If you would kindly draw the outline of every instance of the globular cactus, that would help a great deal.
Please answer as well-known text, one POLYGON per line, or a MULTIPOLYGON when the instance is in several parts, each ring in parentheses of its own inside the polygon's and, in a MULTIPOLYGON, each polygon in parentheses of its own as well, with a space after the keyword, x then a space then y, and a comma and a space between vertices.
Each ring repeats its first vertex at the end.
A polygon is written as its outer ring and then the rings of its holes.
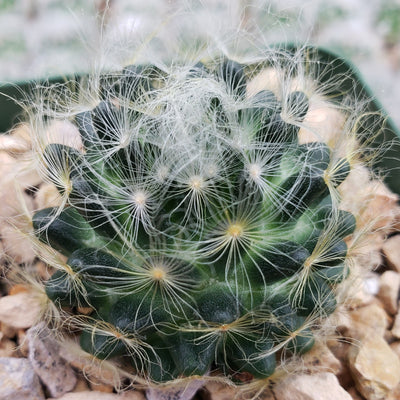
POLYGON ((351 213, 341 210, 339 185, 344 181, 352 168, 354 152, 348 154, 321 135, 319 140, 299 141, 299 130, 307 126, 307 115, 311 102, 318 96, 329 104, 317 82, 305 76, 307 61, 300 56, 276 51, 273 55, 276 84, 268 88, 254 89, 258 74, 271 67, 269 59, 252 63, 239 63, 225 58, 203 63, 170 66, 132 65, 117 73, 105 73, 98 78, 97 104, 82 110, 71 108, 67 117, 79 131, 83 145, 81 150, 53 142, 44 148, 39 161, 46 171, 46 179, 56 184, 63 206, 42 209, 32 217, 36 237, 68 258, 66 263, 54 263, 55 272, 45 284, 45 292, 55 306, 69 311, 68 322, 79 327, 81 348, 100 359, 118 359, 142 377, 157 383, 218 371, 233 381, 250 381, 271 376, 282 358, 307 352, 314 345, 314 333, 320 319, 329 316, 336 308, 335 289, 349 273, 346 239, 355 230, 356 220, 351 213), (91 309, 91 314, 76 315, 82 307, 91 309))

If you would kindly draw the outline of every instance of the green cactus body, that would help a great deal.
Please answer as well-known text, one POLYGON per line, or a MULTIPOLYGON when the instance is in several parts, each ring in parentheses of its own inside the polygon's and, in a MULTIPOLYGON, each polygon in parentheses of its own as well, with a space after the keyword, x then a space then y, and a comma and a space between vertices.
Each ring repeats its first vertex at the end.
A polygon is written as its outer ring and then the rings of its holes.
POLYGON ((60 268, 46 283, 47 297, 61 307, 85 306, 94 308, 81 334, 81 348, 101 359, 121 358, 143 376, 155 382, 164 382, 187 376, 206 374, 217 368, 230 378, 244 372, 253 379, 266 378, 274 374, 281 352, 300 354, 309 350, 314 342, 312 327, 317 318, 331 314, 336 307, 335 288, 348 274, 346 237, 355 230, 355 217, 338 209, 336 189, 349 173, 351 162, 333 155, 335 150, 322 142, 299 144, 298 132, 309 109, 309 97, 301 90, 291 90, 283 97, 266 89, 250 96, 245 88, 255 66, 224 60, 217 65, 178 67, 167 72, 154 67, 127 67, 121 73, 101 76, 101 101, 93 109, 78 113, 72 119, 82 136, 83 152, 58 144, 47 145, 42 156, 51 180, 68 170, 68 185, 59 185, 58 190, 68 201, 64 209, 50 208, 35 213, 33 223, 37 237, 68 257, 67 268, 60 268))

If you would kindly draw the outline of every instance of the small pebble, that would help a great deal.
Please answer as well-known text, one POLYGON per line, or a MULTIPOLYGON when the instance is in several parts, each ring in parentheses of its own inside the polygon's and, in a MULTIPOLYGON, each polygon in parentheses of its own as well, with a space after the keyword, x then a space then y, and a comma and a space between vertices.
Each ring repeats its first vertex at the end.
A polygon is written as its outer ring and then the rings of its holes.
POLYGON ((18 351, 20 355, 24 357, 28 357, 29 353, 29 344, 27 338, 26 331, 23 329, 19 329, 17 333, 17 337, 18 351))
POLYGON ((391 331, 391 333, 395 338, 400 339, 400 311, 398 311, 395 317, 393 325, 391 331))
POLYGON ((354 400, 364 400, 364 399, 356 389, 357 388, 352 387, 346 391, 352 396, 350 397, 354 400))
POLYGON ((303 356, 303 361, 304 365, 309 372, 321 371, 325 371, 331 372, 336 375, 341 371, 342 367, 341 362, 337 359, 329 348, 325 344, 317 342, 312 349, 303 356))
POLYGON ((112 385, 108 384, 106 384, 97 379, 93 377, 92 377, 89 382, 89 385, 92 390, 95 391, 106 393, 113 393, 114 388, 112 385))
POLYGON ((274 393, 277 399, 282 400, 352 400, 351 396, 340 385, 338 380, 334 374, 328 372, 324 372, 312 375, 296 374, 285 379, 274 388, 274 393))
POLYGON ((353 338, 359 339, 371 332, 382 337, 383 337, 389 324, 388 317, 384 310, 379 302, 375 301, 366 306, 358 308, 349 312, 350 319, 348 327, 348 335, 353 338))
POLYGON ((36 192, 35 199, 36 205, 39 210, 44 208, 60 206, 61 202, 61 197, 55 185, 48 183, 42 183, 39 188, 40 189, 36 192))
POLYGON ((386 240, 383 246, 382 250, 388 265, 391 269, 397 272, 400 272, 400 234, 393 236, 386 240))
POLYGON ((118 394, 105 393, 96 391, 83 391, 79 392, 75 392, 67 393, 62 396, 57 398, 52 398, 48 400, 146 400, 145 396, 141 392, 137 391, 128 391, 124 393, 118 394))
POLYGON ((29 143, 22 139, 17 137, 13 137, 12 135, 0 135, 0 151, 5 151, 8 153, 15 155, 21 154, 26 152, 31 149, 29 148, 31 147, 29 143))
POLYGON ((399 358, 400 360, 400 341, 395 341, 390 344, 390 347, 393 351, 399 358))
POLYGON ((0 356, 1 358, 6 357, 17 357, 17 350, 16 346, 17 346, 15 342, 5 337, 1 339, 0 344, 0 356))
POLYGON ((83 371, 84 375, 88 377, 88 381, 94 379, 108 385, 119 385, 121 378, 115 369, 109 368, 105 362, 96 359, 88 354, 81 351, 74 342, 70 342, 60 347, 59 353, 61 357, 67 361, 70 366, 80 371, 83 371))
POLYGON ((36 322, 40 314, 40 310, 41 308, 38 300, 31 292, 21 292, 14 295, 5 296, 0 299, 0 321, 6 325, 17 330, 29 328, 36 322))
POLYGON ((382 275, 380 279, 380 288, 378 293, 378 297, 382 302, 386 311, 391 315, 396 314, 398 305, 398 300, 400 285, 400 274, 390 270, 386 270, 382 275))
POLYGON ((386 400, 392 390, 394 390, 400 382, 400 360, 384 339, 380 335, 367 334, 360 343, 355 344, 349 351, 349 365, 358 391, 368 400, 386 400))
POLYGON ((73 123, 66 119, 64 120, 54 120, 50 122, 46 131, 44 140, 48 143, 58 143, 66 145, 74 148, 78 150, 82 150, 83 146, 81 136, 77 127, 73 123))
POLYGON ((4 253, 14 261, 15 263, 20 264, 24 263, 29 264, 33 262, 35 258, 32 247, 31 242, 28 238, 13 227, 9 225, 5 223, 1 229, 0 232, 1 237, 5 237, 3 243, 4 253))
POLYGON ((73 370, 64 359, 59 356, 59 346, 56 341, 52 338, 49 330, 41 323, 28 330, 27 335, 27 341, 29 345, 29 359, 36 373, 47 388, 51 396, 58 397, 70 391, 75 387, 77 380, 73 370))
MULTIPOLYGON (((195 379, 187 382, 180 386, 165 387, 155 388, 151 387, 146 390, 146 400, 170 400, 174 399, 179 400, 191 400, 195 394, 199 389, 203 387, 205 382, 202 380, 195 379)), ((223 400, 219 398, 211 396, 211 400, 223 400)))
POLYGON ((0 400, 43 400, 45 399, 41 385, 38 377, 35 373, 29 361, 24 358, 16 358, 2 357, 0 360, 0 400))
POLYGON ((89 385, 87 380, 82 376, 78 376, 77 378, 77 382, 73 390, 73 392, 79 392, 88 391, 89 389, 89 385))

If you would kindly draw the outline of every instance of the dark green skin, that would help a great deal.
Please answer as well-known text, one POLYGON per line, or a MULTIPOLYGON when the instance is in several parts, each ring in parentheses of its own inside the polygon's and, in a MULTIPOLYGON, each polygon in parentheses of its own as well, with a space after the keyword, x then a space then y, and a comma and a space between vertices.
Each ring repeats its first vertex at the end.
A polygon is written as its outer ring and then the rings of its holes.
POLYGON ((130 276, 131 269, 120 260, 105 252, 97 249, 89 248, 84 249, 79 249, 72 253, 68 260, 68 265, 76 272, 85 277, 85 279, 91 282, 108 287, 109 286, 119 286, 118 282, 129 278, 130 276))
POLYGON ((240 122, 245 126, 251 125, 255 127, 257 131, 257 136, 261 139, 264 135, 262 130, 268 129, 268 126, 273 118, 280 112, 279 103, 275 95, 270 91, 266 90, 262 90, 249 99, 251 105, 247 108, 241 109, 238 114, 240 122))
MULTIPOLYGON (((52 276, 46 283, 46 293, 49 299, 55 303, 60 306, 68 307, 77 306, 81 299, 79 299, 80 296, 74 291, 69 283, 68 276, 66 272, 60 270, 55 272, 52 276)), ((86 299, 82 298, 84 305, 87 305, 86 299)))
POLYGON ((175 364, 177 370, 185 376, 200 375, 200 376, 205 374, 210 370, 212 362, 214 358, 217 342, 215 341, 207 341, 201 340, 201 334, 194 332, 178 332, 171 336, 167 337, 166 341, 170 344, 170 351, 171 357, 175 364))
POLYGON ((83 287, 79 285, 75 286, 71 284, 71 280, 67 272, 60 270, 55 272, 52 276, 46 283, 45 287, 46 293, 49 299, 59 306, 68 308, 75 307, 94 307, 96 310, 109 305, 111 297, 101 290, 101 287, 90 282, 83 282, 83 287))
POLYGON ((118 82, 119 93, 123 96, 128 98, 133 101, 140 99, 143 96, 149 96, 152 91, 156 89, 154 82, 161 79, 164 74, 159 68, 153 65, 130 65, 123 68, 122 75, 118 82))
POLYGON ((172 356, 170 348, 158 338, 158 346, 153 347, 153 350, 146 350, 148 361, 144 362, 137 357, 132 357, 132 363, 135 369, 139 371, 145 370, 147 372, 147 376, 154 382, 167 382, 175 379, 179 377, 179 372, 178 372, 172 356))
POLYGON ((311 329, 307 328, 298 333, 288 344, 285 349, 293 354, 297 354, 298 355, 303 354, 311 350, 314 345, 315 341, 314 336, 311 329))
POLYGON ((321 277, 329 284, 336 284, 341 282, 348 277, 348 276, 350 272, 349 268, 346 268, 344 264, 338 264, 340 265, 336 265, 324 268, 319 269, 317 275, 321 277))
POLYGON ((329 191, 325 182, 324 173, 329 164, 330 156, 330 152, 326 145, 319 143, 303 145, 298 146, 297 150, 294 155, 298 157, 305 163, 306 167, 300 170, 289 177, 281 183, 281 188, 286 192, 286 196, 282 201, 282 218, 294 217, 303 211, 312 206, 322 198, 328 195, 329 191))
POLYGON ((95 189, 87 180, 87 178, 77 178, 72 180, 72 190, 70 194, 70 200, 72 204, 81 214, 85 219, 98 234, 105 237, 111 237, 118 241, 115 230, 113 226, 105 215, 105 210, 99 203, 100 199, 105 197, 105 194, 102 189, 97 187, 95 189))
POLYGON ((250 373, 255 378, 259 378, 261 379, 269 376, 275 371, 276 363, 275 354, 260 357, 260 353, 267 353, 273 346, 273 340, 263 340, 255 336, 247 338, 239 337, 233 335, 226 338, 224 353, 220 355, 220 359, 227 358, 227 364, 230 368, 232 370, 239 373, 242 372, 250 373))
POLYGON ((235 96, 242 97, 245 95, 246 87, 246 77, 244 71, 244 66, 234 61, 230 60, 225 60, 222 64, 219 71, 221 77, 225 82, 227 86, 228 91, 231 91, 235 96))
POLYGON ((99 137, 93 125, 92 116, 91 111, 85 111, 80 113, 75 116, 75 122, 81 136, 82 141, 84 146, 89 148, 95 142, 99 142, 99 137))
POLYGON ((202 320, 213 323, 222 324, 228 324, 236 320, 240 316, 243 311, 240 301, 238 302, 234 295, 230 292, 230 288, 225 284, 216 282, 212 285, 203 289, 197 298, 197 308, 199 316, 202 320))
POLYGON ((324 315, 331 315, 335 310, 337 305, 335 295, 332 291, 327 282, 315 273, 309 277, 299 299, 292 299, 293 306, 296 306, 298 316, 307 316, 318 309, 324 315))
POLYGON ((156 296, 156 298, 149 298, 144 291, 122 297, 114 303, 110 309, 107 317, 113 325, 126 332, 139 333, 142 335, 148 335, 155 332, 157 325, 163 322, 169 322, 171 317, 164 308, 161 296, 156 296))
POLYGON ((309 106, 308 98, 304 92, 298 91, 294 91, 289 94, 287 101, 287 112, 292 115, 299 121, 303 121, 307 113, 309 106))
POLYGON ((338 160, 335 166, 334 171, 335 172, 331 179, 332 182, 335 187, 339 186, 347 177, 350 172, 351 168, 350 163, 345 159, 342 159, 338 160))
POLYGON ((69 256, 73 252, 80 249, 85 246, 90 247, 101 246, 103 242, 100 238, 86 221, 74 208, 70 207, 65 209, 56 219, 53 219, 57 208, 48 208, 40 210, 34 215, 32 220, 34 229, 38 232, 38 236, 41 241, 48 243, 54 248, 63 254, 69 256))
POLYGON ((53 181, 61 195, 65 195, 66 188, 57 179, 58 176, 64 176, 68 173, 67 178, 71 179, 80 175, 80 166, 83 160, 82 154, 74 148, 62 144, 52 143, 46 146, 43 156, 44 161, 49 170, 49 176, 53 181))
POLYGON ((267 282, 271 282, 291 276, 300 269, 305 261, 310 255, 309 251, 299 244, 292 242, 281 242, 273 246, 270 250, 265 252, 265 258, 256 260, 258 268, 254 274, 261 272, 267 282))
POLYGON ((80 340, 80 345, 84 351, 93 354, 98 358, 103 359, 107 359, 112 358, 118 356, 122 356, 127 350, 122 341, 116 338, 109 335, 98 333, 94 333, 90 331, 85 330, 81 333, 80 340))
POLYGON ((103 144, 115 140, 118 134, 118 130, 120 129, 119 124, 120 119, 118 114, 119 112, 112 104, 111 102, 106 101, 102 101, 92 110, 91 114, 93 126, 103 144))

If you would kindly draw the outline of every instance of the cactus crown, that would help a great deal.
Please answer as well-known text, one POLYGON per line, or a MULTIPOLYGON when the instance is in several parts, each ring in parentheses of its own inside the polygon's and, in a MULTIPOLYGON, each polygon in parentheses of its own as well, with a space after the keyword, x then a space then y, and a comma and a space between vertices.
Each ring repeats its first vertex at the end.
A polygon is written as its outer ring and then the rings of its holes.
POLYGON ((243 64, 224 58, 212 62, 161 68, 149 65, 130 65, 118 73, 104 73, 98 80, 99 100, 96 106, 70 113, 69 118, 79 131, 83 147, 78 149, 54 142, 42 149, 40 163, 48 179, 56 185, 63 199, 62 206, 39 210, 32 219, 37 238, 69 258, 66 263, 57 264, 55 272, 45 285, 47 297, 60 308, 91 307, 91 315, 76 317, 75 323, 82 328, 80 343, 83 349, 101 359, 119 357, 139 374, 155 382, 165 382, 186 376, 203 375, 216 368, 234 379, 265 378, 273 374, 279 356, 307 352, 314 344, 313 330, 319 318, 331 314, 336 307, 335 288, 348 274, 346 237, 355 230, 355 216, 338 208, 338 187, 351 170, 351 160, 321 139, 306 143, 299 142, 299 130, 305 127, 310 105, 320 88, 307 89, 303 74, 304 60, 292 61, 292 55, 276 52, 273 68, 266 62, 243 64), (278 82, 273 90, 255 87, 257 77, 272 69, 278 82))

